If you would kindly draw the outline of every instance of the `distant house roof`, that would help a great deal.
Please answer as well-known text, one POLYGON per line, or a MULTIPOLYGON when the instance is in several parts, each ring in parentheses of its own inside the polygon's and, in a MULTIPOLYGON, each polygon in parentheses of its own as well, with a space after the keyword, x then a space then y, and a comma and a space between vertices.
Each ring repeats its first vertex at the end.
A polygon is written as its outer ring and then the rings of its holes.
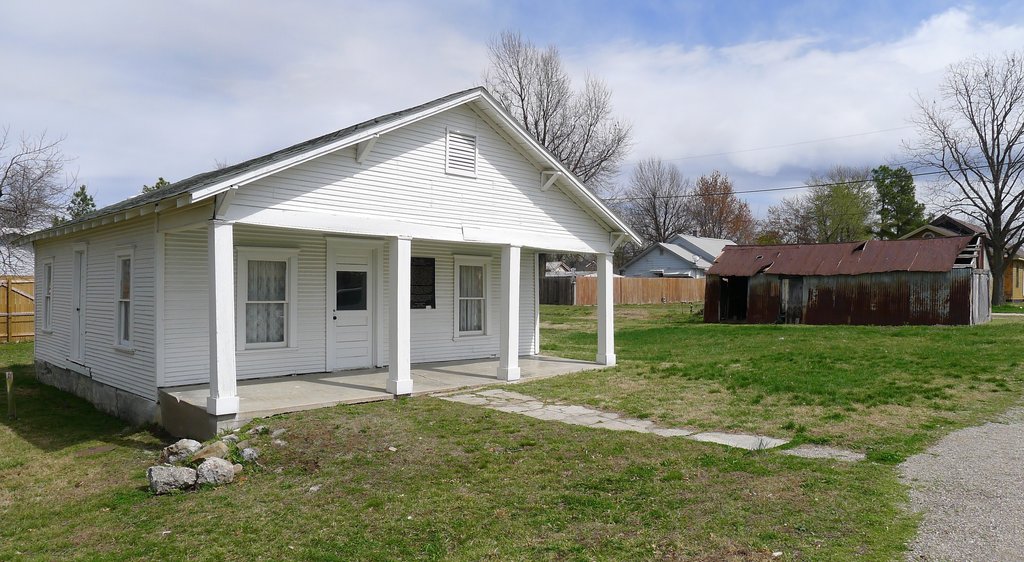
POLYGON ((681 234, 678 234, 670 241, 676 244, 691 247, 703 253, 708 261, 714 260, 723 250, 727 246, 735 245, 736 243, 732 240, 681 234))
POLYGON ((672 239, 673 243, 656 243, 646 248, 619 269, 625 270, 656 248, 667 251, 699 269, 706 270, 710 267, 713 259, 719 255, 724 247, 728 245, 736 245, 732 240, 693 236, 689 235, 677 234, 672 239))
POLYGON ((760 272, 779 275, 852 275, 901 271, 942 272, 951 270, 962 253, 978 236, 962 236, 945 238, 896 240, 882 240, 829 244, 805 244, 758 246, 747 245, 726 247, 707 274, 722 276, 752 276, 760 272))

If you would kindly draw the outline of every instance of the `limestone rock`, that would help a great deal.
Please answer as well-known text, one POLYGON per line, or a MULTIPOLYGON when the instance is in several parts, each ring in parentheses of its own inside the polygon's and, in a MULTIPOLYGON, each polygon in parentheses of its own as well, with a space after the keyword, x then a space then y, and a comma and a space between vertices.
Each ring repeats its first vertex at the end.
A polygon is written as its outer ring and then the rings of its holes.
POLYGON ((202 446, 200 442, 190 439, 182 439, 162 449, 159 462, 172 464, 181 462, 186 460, 194 453, 199 450, 202 446))
POLYGON ((279 438, 286 434, 288 429, 284 428, 278 428, 271 433, 271 437, 275 439, 279 438))
POLYGON ((229 452, 227 444, 222 441, 215 441, 201 449, 192 456, 192 462, 198 462, 206 459, 215 458, 223 459, 228 456, 229 452))
POLYGON ((165 494, 174 490, 191 488, 197 482, 197 471, 191 468, 165 465, 160 465, 147 468, 147 477, 151 491, 156 494, 165 494))
POLYGON ((196 484, 207 484, 218 485, 227 484, 233 481, 235 474, 232 463, 222 458, 212 457, 203 461, 196 470, 197 477, 196 484))
POLYGON ((267 434, 268 430, 267 426, 263 425, 256 425, 247 432, 251 435, 258 435, 267 434))
POLYGON ((229 434, 222 437, 222 441, 226 442, 227 443, 237 443, 240 439, 237 435, 233 434, 229 434))
POLYGON ((232 465, 233 470, 236 476, 241 473, 244 469, 243 465, 241 464, 235 463, 237 464, 232 465))
POLYGON ((241 450, 241 455, 244 460, 248 462, 255 462, 259 459, 260 455, 260 451, 256 448, 249 447, 241 450))
POLYGON ((239 441, 240 442, 236 443, 236 447, 238 450, 242 450, 251 446, 249 439, 239 441))

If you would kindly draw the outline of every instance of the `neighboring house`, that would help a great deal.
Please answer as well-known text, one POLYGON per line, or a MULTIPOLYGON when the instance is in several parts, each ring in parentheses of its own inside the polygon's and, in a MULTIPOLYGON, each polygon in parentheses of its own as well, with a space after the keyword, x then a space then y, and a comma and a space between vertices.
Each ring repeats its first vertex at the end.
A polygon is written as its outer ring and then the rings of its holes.
POLYGON ((34 257, 32 245, 27 244, 20 244, 16 241, 21 238, 21 234, 0 234, 0 276, 34 276, 34 257))
POLYGON ((553 262, 546 262, 545 267, 545 277, 572 277, 596 275, 596 263, 592 261, 582 262, 580 265, 584 268, 579 270, 570 266, 562 261, 557 261, 553 262))
POLYGON ((672 277, 703 278, 711 265, 725 247, 736 244, 731 240, 684 235, 676 235, 667 243, 657 243, 650 246, 620 268, 619 273, 627 277, 672 277))
MULTIPOLYGON (((929 239, 939 237, 948 237, 980 234, 986 236, 986 230, 981 226, 956 219, 944 214, 925 225, 905 235, 901 239, 929 239)), ((1024 300, 1024 254, 1020 252, 1011 257, 1004 271, 1002 284, 1005 300, 1009 302, 1019 302, 1024 300)))
POLYGON ((562 261, 557 261, 553 262, 545 262, 545 277, 567 277, 574 276, 575 270, 562 261))
POLYGON ((903 325, 908 324, 976 324, 990 320, 989 294, 991 276, 984 257, 984 238, 978 234, 971 236, 927 239, 872 241, 850 243, 727 247, 708 272, 705 305, 705 322, 903 325))
POLYGON ((387 366, 387 393, 412 394, 411 363, 495 357, 495 379, 519 379, 519 355, 539 354, 538 252, 597 254, 599 278, 597 363, 614 364, 612 308, 612 255, 618 245, 639 238, 519 125, 480 87, 381 117, 232 166, 200 174, 31 236, 36 248, 37 308, 36 366, 41 379, 75 391, 117 415, 136 421, 159 421, 162 389, 208 383, 206 407, 210 422, 221 428, 238 422, 240 398, 236 381, 292 374, 387 366))

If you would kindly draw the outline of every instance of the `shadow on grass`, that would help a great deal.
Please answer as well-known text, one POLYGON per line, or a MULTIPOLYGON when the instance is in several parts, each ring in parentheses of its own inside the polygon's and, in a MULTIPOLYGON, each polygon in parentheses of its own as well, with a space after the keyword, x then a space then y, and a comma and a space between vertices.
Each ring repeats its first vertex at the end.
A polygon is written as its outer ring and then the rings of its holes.
POLYGON ((125 437, 141 430, 147 431, 162 442, 171 438, 156 426, 142 428, 132 427, 124 421, 96 410, 93 405, 83 399, 44 384, 37 380, 32 365, 16 364, 7 367, 15 376, 14 393, 17 416, 15 420, 8 417, 6 384, 0 386, 0 426, 6 427, 35 447, 44 451, 57 451, 91 441, 99 441, 113 445, 143 450, 151 448, 153 444, 125 437))

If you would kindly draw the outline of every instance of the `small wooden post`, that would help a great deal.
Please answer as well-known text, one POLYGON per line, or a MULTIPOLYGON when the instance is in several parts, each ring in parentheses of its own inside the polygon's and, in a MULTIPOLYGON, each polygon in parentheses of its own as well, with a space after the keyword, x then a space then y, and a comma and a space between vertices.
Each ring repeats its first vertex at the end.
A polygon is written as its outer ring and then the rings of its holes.
POLYGON ((11 419, 17 419, 15 401, 13 393, 13 387, 14 379, 13 372, 7 371, 6 374, 6 387, 8 402, 8 417, 11 419))

